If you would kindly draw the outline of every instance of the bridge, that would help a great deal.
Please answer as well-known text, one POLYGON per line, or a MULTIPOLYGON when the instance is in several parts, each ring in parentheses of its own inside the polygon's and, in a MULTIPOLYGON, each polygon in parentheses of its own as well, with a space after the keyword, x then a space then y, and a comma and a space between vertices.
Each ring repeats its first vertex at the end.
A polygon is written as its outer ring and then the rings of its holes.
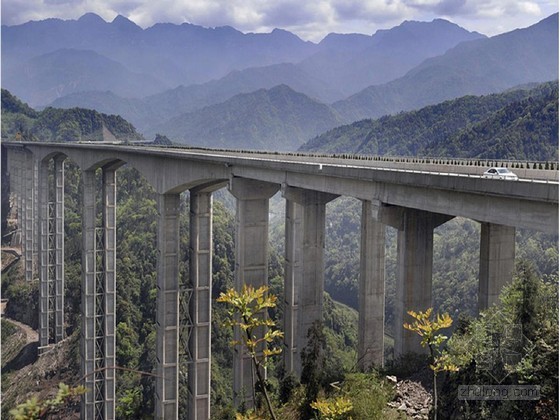
MULTIPOLYGON (((64 162, 68 158, 81 168, 83 187, 82 236, 82 313, 81 364, 87 390, 82 402, 82 419, 115 419, 115 367, 116 235, 116 170, 126 163, 139 171, 154 188, 158 196, 157 335, 156 419, 174 419, 178 417, 179 315, 179 215, 180 193, 190 191, 190 280, 191 288, 188 355, 188 419, 206 419, 210 417, 212 192, 226 187, 236 199, 235 287, 240 289, 243 283, 259 286, 267 282, 269 199, 280 190, 286 204, 285 227, 284 328, 284 363, 287 371, 301 372, 300 350, 305 346, 307 330, 315 320, 321 320, 324 278, 325 205, 341 195, 362 200, 359 294, 359 333, 358 358, 361 369, 383 364, 385 226, 398 228, 396 324, 401 326, 407 310, 423 310, 432 305, 433 229, 458 215, 481 223, 479 293, 479 309, 487 308, 496 302, 502 286, 511 281, 514 264, 516 227, 558 233, 558 170, 539 170, 527 165, 515 170, 521 180, 505 181, 480 177, 487 166, 495 162, 368 158, 191 149, 102 144, 3 142, 13 202, 17 209, 26 279, 31 280, 37 271, 40 287, 39 340, 42 350, 64 339, 64 162), (101 209, 95 207, 100 197, 101 209)), ((234 401, 252 401, 250 359, 238 350, 234 356, 234 401)), ((394 353, 422 352, 416 337, 410 332, 397 327, 394 353)))

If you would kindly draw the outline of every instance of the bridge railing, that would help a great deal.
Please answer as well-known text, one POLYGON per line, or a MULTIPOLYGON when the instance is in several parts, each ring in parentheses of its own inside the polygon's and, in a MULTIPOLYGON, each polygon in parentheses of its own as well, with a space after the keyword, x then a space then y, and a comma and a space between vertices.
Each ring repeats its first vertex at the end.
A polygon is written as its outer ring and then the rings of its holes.
POLYGON ((352 154, 347 153, 337 154, 305 152, 286 152, 251 150, 195 147, 172 145, 163 148, 194 151, 233 154, 254 155, 255 157, 272 158, 286 157, 293 161, 308 162, 312 159, 313 163, 334 164, 341 164, 341 161, 346 161, 348 165, 381 167, 395 169, 401 169, 405 166, 407 170, 415 170, 446 174, 462 174, 476 176, 481 176, 486 169, 493 167, 502 167, 510 169, 517 174, 519 178, 527 180, 552 181, 559 181, 559 163, 553 161, 518 160, 471 158, 431 157, 397 156, 387 156, 352 154))

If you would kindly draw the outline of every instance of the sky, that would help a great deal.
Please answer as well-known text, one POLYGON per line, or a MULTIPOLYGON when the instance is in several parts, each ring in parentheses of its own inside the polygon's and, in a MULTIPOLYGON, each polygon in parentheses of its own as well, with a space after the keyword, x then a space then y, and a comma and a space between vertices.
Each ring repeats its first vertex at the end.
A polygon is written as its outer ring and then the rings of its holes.
POLYGON ((558 0, 1 0, 1 22, 6 25, 16 25, 32 20, 40 20, 48 18, 76 19, 88 12, 96 13, 107 21, 112 21, 119 13, 144 28, 159 22, 180 23, 186 22, 209 27, 229 25, 243 32, 269 32, 275 28, 285 29, 296 34, 302 39, 317 42, 330 32, 374 34, 378 29, 389 29, 406 20, 430 21, 436 18, 447 19, 471 31, 476 31, 490 36, 531 25, 558 11, 558 0))

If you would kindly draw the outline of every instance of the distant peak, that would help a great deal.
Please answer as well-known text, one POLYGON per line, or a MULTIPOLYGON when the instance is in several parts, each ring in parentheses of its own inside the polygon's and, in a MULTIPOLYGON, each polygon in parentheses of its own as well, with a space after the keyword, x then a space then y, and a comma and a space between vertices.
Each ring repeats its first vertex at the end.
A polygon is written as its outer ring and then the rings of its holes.
POLYGON ((133 22, 127 18, 119 14, 114 19, 111 23, 111 24, 116 25, 120 27, 127 28, 132 28, 137 29, 135 28, 141 29, 140 27, 133 22))
POLYGON ((274 28, 271 33, 271 35, 279 36, 289 38, 298 38, 299 40, 299 37, 291 32, 283 29, 278 28, 274 28))
POLYGON ((94 13, 90 12, 85 14, 78 19, 78 21, 84 23, 84 22, 91 23, 106 23, 106 21, 98 15, 94 13))

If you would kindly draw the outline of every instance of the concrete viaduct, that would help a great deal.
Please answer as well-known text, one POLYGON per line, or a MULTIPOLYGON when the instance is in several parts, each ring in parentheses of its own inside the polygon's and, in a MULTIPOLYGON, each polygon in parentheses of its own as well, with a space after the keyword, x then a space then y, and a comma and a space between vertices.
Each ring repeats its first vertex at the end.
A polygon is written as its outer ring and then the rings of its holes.
MULTIPOLYGON (((511 280, 515 253, 515 227, 549 232, 558 232, 558 170, 517 169, 520 181, 485 179, 480 176, 485 167, 383 160, 345 159, 311 156, 95 144, 2 142, 7 154, 11 188, 20 226, 26 280, 32 280, 36 268, 40 286, 39 336, 41 349, 64 339, 64 161, 69 158, 81 168, 83 188, 82 235, 82 330, 81 345, 82 371, 88 391, 82 402, 82 419, 115 419, 115 351, 116 249, 116 170, 125 163, 135 167, 158 193, 157 340, 156 419, 178 418, 179 314, 179 193, 190 190, 190 280, 191 288, 188 357, 189 419, 206 419, 210 417, 212 192, 226 186, 237 201, 236 222, 235 286, 239 288, 245 283, 257 286, 267 283, 269 199, 280 190, 286 202, 285 230, 284 361, 287 371, 301 372, 300 352, 306 343, 306 334, 313 321, 321 319, 324 275, 325 204, 339 196, 350 196, 362 200, 359 296, 359 359, 361 368, 383 364, 385 225, 398 228, 396 324, 401 326, 407 310, 423 310, 432 305, 433 229, 458 215, 481 222, 479 309, 495 304, 501 287, 511 280), (97 217, 96 201, 100 195, 102 217, 97 217)), ((251 401, 251 395, 244 395, 251 380, 249 359, 239 352, 234 355, 234 400, 251 401)), ((395 354, 421 350, 416 336, 396 327, 395 354)))

